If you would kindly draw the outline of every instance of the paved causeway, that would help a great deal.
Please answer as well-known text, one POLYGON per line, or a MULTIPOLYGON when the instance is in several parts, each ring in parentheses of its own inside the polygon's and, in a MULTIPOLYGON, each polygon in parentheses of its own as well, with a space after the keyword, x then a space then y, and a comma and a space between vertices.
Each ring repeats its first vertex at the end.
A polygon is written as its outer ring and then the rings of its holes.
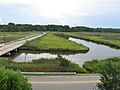
POLYGON ((9 52, 14 50, 22 46, 28 41, 34 40, 35 39, 41 37, 47 33, 43 33, 43 34, 31 36, 32 37, 22 38, 22 40, 14 41, 9 42, 4 45, 3 44, 0 48, 0 56, 5 55, 3 54, 9 53, 9 52))

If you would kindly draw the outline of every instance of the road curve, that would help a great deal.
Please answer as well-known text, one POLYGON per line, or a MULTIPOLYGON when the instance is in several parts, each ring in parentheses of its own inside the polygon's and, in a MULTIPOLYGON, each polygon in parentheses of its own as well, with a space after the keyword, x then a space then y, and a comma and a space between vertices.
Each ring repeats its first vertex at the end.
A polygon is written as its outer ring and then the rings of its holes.
POLYGON ((101 82, 99 80, 99 76, 27 76, 27 77, 29 81, 30 84, 31 82, 33 89, 34 90, 93 90, 94 86, 95 88, 96 83, 97 83, 101 82))

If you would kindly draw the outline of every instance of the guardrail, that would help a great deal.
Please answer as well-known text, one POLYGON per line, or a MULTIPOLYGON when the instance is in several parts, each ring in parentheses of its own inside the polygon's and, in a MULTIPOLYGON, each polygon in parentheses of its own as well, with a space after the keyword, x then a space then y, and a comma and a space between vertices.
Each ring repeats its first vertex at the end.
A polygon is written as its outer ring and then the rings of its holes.
POLYGON ((77 73, 75 72, 21 72, 22 74, 26 74, 31 75, 29 74, 38 75, 75 75, 77 73))

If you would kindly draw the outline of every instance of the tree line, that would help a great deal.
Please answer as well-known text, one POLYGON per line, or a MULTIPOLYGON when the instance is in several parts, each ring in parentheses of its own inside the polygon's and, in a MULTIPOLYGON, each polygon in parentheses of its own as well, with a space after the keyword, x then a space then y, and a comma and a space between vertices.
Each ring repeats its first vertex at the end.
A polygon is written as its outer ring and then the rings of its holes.
POLYGON ((11 23, 11 22, 7 24, 9 25, 0 25, 0 32, 4 32, 2 31, 9 32, 21 32, 36 31, 50 31, 65 32, 77 32, 81 31, 90 32, 120 32, 120 31, 119 27, 118 29, 110 28, 93 28, 82 26, 71 27, 67 25, 39 25, 25 24, 19 24, 11 23))

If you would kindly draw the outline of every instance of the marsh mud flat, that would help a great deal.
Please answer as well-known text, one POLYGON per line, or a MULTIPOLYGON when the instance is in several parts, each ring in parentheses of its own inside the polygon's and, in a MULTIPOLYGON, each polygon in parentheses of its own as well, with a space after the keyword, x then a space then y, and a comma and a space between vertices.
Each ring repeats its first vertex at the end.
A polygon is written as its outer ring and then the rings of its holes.
POLYGON ((29 51, 28 53, 28 51, 26 52, 24 51, 15 53, 11 56, 9 57, 12 58, 14 61, 19 62, 30 62, 34 59, 45 58, 54 58, 58 56, 56 55, 61 55, 66 58, 80 65, 81 66, 83 65, 85 61, 96 59, 101 60, 99 59, 104 59, 114 57, 120 57, 120 49, 115 49, 108 46, 95 43, 80 39, 70 37, 69 40, 73 41, 77 43, 82 44, 88 47, 89 49, 90 50, 86 53, 84 53, 70 54, 71 53, 67 54, 60 52, 58 53, 54 52, 56 53, 52 52, 53 53, 49 52, 33 52, 29 51))

